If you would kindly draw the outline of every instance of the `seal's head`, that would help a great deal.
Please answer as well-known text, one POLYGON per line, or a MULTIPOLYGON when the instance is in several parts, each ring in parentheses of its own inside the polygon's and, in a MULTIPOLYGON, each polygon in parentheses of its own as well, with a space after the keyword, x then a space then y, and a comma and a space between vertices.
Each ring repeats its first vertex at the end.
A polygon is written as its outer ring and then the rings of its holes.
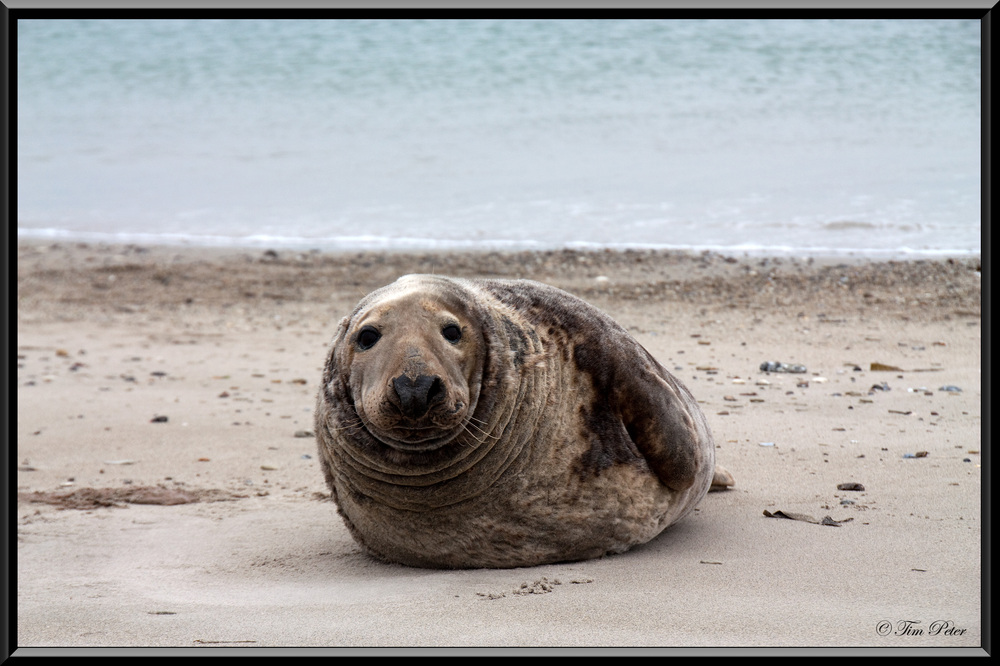
POLYGON ((385 445, 401 451, 432 451, 449 443, 464 431, 478 399, 485 349, 484 339, 468 301, 452 283, 429 276, 406 276, 366 298, 342 325, 337 364, 346 374, 344 379, 356 412, 367 431, 385 445))

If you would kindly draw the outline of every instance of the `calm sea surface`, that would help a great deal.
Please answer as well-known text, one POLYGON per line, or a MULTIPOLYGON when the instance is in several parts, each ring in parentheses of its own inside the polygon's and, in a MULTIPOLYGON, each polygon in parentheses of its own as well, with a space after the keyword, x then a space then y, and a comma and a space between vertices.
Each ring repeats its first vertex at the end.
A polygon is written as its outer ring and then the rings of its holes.
POLYGON ((727 251, 911 255, 976 254, 981 252, 981 37, 979 21, 651 20, 425 20, 24 20, 16 22, 17 212, 19 236, 111 241, 337 249, 619 247, 689 248, 727 251))

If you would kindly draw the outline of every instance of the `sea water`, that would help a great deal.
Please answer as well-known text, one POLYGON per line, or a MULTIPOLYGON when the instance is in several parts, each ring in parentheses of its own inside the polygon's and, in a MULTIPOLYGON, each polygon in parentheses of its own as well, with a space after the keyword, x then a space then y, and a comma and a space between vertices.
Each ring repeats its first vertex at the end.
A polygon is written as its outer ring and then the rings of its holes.
POLYGON ((981 252, 981 28, 976 20, 18 20, 12 27, 16 41, 16 211, 19 236, 99 241, 337 249, 639 247, 746 252, 851 253, 882 255, 961 255, 981 252))

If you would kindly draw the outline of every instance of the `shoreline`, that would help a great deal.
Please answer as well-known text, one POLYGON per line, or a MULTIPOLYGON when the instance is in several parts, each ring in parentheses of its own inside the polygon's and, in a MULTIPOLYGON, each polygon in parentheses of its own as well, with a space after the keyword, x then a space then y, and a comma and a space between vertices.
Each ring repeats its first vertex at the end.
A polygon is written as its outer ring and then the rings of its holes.
POLYGON ((980 259, 890 261, 732 257, 709 253, 610 251, 331 253, 19 241, 17 265, 17 612, 19 646, 298 647, 731 646, 979 649, 983 642, 981 618, 982 309, 980 259), (324 355, 337 323, 363 295, 406 271, 537 279, 573 292, 611 314, 695 394, 715 435, 718 462, 735 474, 736 488, 707 496, 693 514, 642 547, 596 560, 512 570, 430 571, 381 564, 360 553, 328 500, 309 431, 324 355), (832 517, 839 527, 770 517, 763 512, 832 517), (804 364, 803 375, 763 371, 765 361, 804 364), (921 621, 923 635, 896 634, 895 622, 921 621), (937 620, 952 622, 949 634, 926 631, 937 620), (847 482, 862 483, 862 491, 837 489, 847 482))
POLYGON ((539 241, 493 240, 462 241, 458 240, 432 241, 417 238, 345 239, 338 241, 272 237, 206 237, 199 242, 186 237, 173 239, 163 235, 86 232, 64 232, 60 230, 19 229, 17 239, 19 245, 54 245, 63 244, 114 247, 138 246, 167 248, 197 252, 201 250, 242 252, 269 251, 338 255, 372 252, 396 254, 445 253, 513 253, 567 251, 588 252, 643 252, 689 254, 714 254, 727 257, 758 258, 768 257, 807 260, 811 258, 822 260, 846 259, 864 261, 934 260, 953 259, 972 260, 981 259, 982 250, 898 248, 894 249, 773 246, 769 247, 677 246, 649 243, 606 244, 584 241, 561 243, 547 243, 539 241))

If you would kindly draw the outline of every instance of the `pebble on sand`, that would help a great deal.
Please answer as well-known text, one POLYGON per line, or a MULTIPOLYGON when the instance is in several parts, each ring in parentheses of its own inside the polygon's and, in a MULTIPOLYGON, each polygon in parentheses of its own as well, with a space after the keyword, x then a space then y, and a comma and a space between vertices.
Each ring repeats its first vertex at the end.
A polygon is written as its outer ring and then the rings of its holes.
POLYGON ((794 364, 772 361, 761 363, 760 370, 766 372, 789 373, 806 373, 807 369, 804 365, 798 364, 794 364))

